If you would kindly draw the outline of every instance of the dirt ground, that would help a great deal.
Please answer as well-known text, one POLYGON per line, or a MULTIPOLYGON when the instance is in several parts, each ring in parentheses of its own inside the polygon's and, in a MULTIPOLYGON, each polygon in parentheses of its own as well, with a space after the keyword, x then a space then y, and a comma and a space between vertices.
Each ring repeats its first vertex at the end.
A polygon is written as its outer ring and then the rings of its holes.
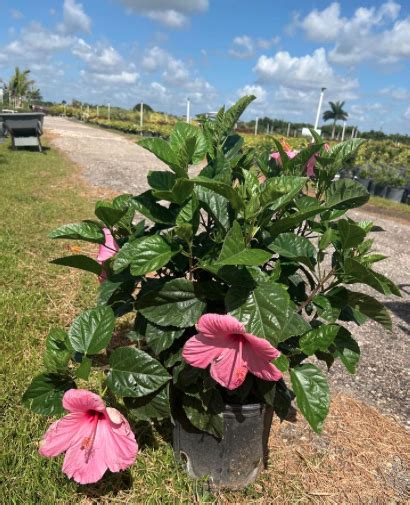
MULTIPOLYGON (((391 278, 402 290, 402 298, 386 297, 374 292, 365 286, 355 287, 374 296, 385 303, 390 310, 393 320, 393 332, 389 332, 375 322, 369 321, 362 327, 350 326, 361 347, 362 358, 356 375, 350 375, 341 364, 336 364, 329 373, 330 381, 333 390, 352 396, 378 408, 381 413, 392 415, 402 423, 410 425, 408 396, 410 368, 409 352, 410 346, 410 224, 375 215, 369 215, 364 211, 353 211, 349 214, 355 219, 371 219, 384 230, 372 233, 375 243, 375 250, 386 255, 388 259, 377 264, 376 269, 391 278)), ((136 193, 147 189, 146 176, 148 171, 165 169, 165 165, 148 152, 125 137, 106 130, 96 128, 62 118, 47 117, 45 123, 46 130, 51 134, 51 143, 60 149, 83 168, 83 175, 90 185, 109 189, 120 192, 136 193)))

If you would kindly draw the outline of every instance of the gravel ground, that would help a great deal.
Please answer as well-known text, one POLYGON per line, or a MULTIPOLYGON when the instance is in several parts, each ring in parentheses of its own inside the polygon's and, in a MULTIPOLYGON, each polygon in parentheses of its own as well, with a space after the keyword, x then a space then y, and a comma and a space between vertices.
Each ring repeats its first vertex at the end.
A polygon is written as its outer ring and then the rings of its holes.
MULTIPOLYGON (((351 326, 351 331, 361 344, 362 356, 358 372, 354 377, 348 373, 340 363, 335 364, 329 374, 332 389, 344 392, 379 408, 382 413, 393 415, 402 422, 410 426, 408 394, 410 369, 409 351, 410 323, 410 224, 368 215, 363 211, 353 211, 349 214, 355 219, 371 219, 385 231, 371 233, 375 241, 375 250, 386 255, 388 259, 377 264, 376 269, 389 277, 401 287, 403 298, 385 297, 364 286, 355 285, 354 289, 370 294, 386 304, 391 312, 393 320, 393 333, 389 332, 375 322, 370 321, 361 327, 351 326)), ((165 169, 165 165, 148 152, 123 136, 62 118, 46 117, 45 128, 52 133, 52 143, 66 153, 74 161, 83 167, 85 177, 91 185, 114 189, 122 192, 137 193, 147 188, 146 177, 148 171, 165 169)))

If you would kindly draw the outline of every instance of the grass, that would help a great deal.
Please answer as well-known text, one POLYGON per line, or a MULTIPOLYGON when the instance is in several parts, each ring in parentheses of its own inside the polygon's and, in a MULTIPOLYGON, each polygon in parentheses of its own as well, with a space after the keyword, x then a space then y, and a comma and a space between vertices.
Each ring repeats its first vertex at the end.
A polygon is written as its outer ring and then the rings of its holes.
POLYGON ((95 278, 91 275, 48 264, 49 259, 63 255, 67 247, 63 242, 47 240, 47 232, 63 223, 74 222, 93 215, 93 202, 102 196, 82 184, 78 168, 53 148, 42 154, 26 151, 13 152, 4 144, 0 149, 0 214, 2 218, 0 237, 0 370, 2 378, 0 396, 1 428, 0 445, 0 503, 9 505, 42 504, 191 504, 208 503, 263 504, 404 503, 404 466, 406 462, 406 433, 395 421, 381 415, 377 411, 345 397, 336 397, 322 439, 313 434, 302 420, 295 424, 274 422, 270 445, 271 454, 270 465, 254 485, 241 492, 212 492, 205 481, 192 481, 175 465, 171 448, 164 437, 148 424, 135 426, 136 434, 141 450, 136 462, 129 471, 104 477, 101 482, 93 486, 78 486, 61 473, 62 457, 46 460, 38 455, 38 442, 51 420, 33 414, 21 405, 20 398, 31 378, 41 370, 41 358, 45 336, 51 327, 57 325, 68 326, 77 313, 93 304, 96 288, 95 278))
POLYGON ((387 217, 393 217, 400 218, 406 220, 410 220, 410 205, 393 201, 385 198, 379 197, 371 196, 368 203, 364 208, 370 212, 375 212, 381 215, 385 215, 387 217))

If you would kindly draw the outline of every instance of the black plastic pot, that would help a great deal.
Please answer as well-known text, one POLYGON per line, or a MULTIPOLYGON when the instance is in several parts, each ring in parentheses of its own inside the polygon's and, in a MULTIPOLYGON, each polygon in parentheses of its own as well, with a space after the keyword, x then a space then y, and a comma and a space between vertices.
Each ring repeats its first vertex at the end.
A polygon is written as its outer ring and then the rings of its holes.
POLYGON ((194 478, 200 478, 208 476, 213 486, 235 489, 243 488, 253 482, 267 461, 268 451, 268 440, 272 420, 273 410, 270 406, 263 404, 252 404, 248 405, 227 405, 223 413, 224 421, 224 437, 220 440, 209 434, 197 430, 187 423, 175 420, 173 446, 176 459, 184 463, 187 473, 194 478))
POLYGON ((371 182, 371 179, 356 177, 357 182, 358 182, 363 185, 366 189, 368 189, 371 182))
POLYGON ((405 189, 404 188, 400 188, 388 187, 387 190, 386 198, 393 200, 397 202, 402 202, 405 191, 405 189))
POLYGON ((388 186, 384 185, 385 184, 376 183, 374 187, 374 192, 372 193, 376 196, 382 197, 386 197, 387 189, 388 191, 388 186))

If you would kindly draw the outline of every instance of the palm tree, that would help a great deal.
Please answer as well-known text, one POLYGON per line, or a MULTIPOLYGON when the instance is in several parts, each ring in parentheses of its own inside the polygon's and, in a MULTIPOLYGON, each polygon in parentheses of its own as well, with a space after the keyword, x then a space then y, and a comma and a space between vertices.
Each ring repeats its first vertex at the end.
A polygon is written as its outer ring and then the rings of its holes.
POLYGON ((339 120, 346 120, 349 114, 343 110, 345 102, 329 102, 330 110, 325 111, 323 114, 323 121, 333 120, 332 139, 334 139, 335 135, 336 122, 339 120))
POLYGON ((26 97, 35 81, 29 79, 30 70, 28 69, 21 71, 19 67, 16 67, 14 75, 12 76, 9 84, 9 88, 10 98, 14 100, 14 106, 17 107, 21 106, 22 99, 26 97))

